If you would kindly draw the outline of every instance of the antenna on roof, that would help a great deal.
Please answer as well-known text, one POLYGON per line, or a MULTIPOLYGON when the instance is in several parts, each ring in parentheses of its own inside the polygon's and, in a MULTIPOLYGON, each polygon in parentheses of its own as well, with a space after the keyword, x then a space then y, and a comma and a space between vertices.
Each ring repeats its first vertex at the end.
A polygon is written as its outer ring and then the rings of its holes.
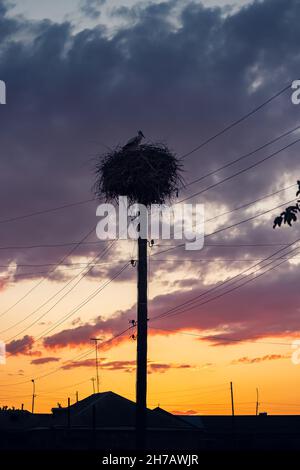
POLYGON ((93 394, 95 394, 95 379, 93 376, 91 379, 93 387, 93 394))

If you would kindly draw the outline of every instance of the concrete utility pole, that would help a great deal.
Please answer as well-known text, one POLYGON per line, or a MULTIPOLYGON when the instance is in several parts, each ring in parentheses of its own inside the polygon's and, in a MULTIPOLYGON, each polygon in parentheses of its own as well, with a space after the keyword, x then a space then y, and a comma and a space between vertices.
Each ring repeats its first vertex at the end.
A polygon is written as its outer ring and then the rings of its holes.
POLYGON ((259 391, 257 387, 256 389, 256 416, 258 416, 259 402, 259 391))
POLYGON ((99 158, 95 167, 96 181, 94 185, 94 192, 97 198, 102 201, 104 195, 106 200, 117 201, 120 195, 120 188, 122 183, 122 195, 127 197, 130 205, 134 203, 139 205, 139 211, 142 216, 138 229, 138 250, 137 273, 138 290, 137 309, 137 357, 136 400, 136 442, 138 450, 146 450, 147 410, 147 297, 147 266, 148 226, 145 208, 149 209, 152 204, 162 204, 169 200, 178 192, 178 188, 183 184, 181 162, 165 145, 157 144, 141 144, 144 135, 140 130, 137 137, 128 141, 126 145, 122 147, 118 146, 99 158))
POLYGON ((233 418, 235 414, 234 409, 234 403, 233 388, 233 384, 234 383, 230 382, 231 398, 231 402, 232 414, 233 418))
POLYGON ((100 341, 100 339, 98 338, 90 338, 90 340, 95 342, 95 346, 96 362, 96 375, 97 389, 97 393, 99 393, 99 378, 98 361, 98 341, 100 341))
POLYGON ((35 397, 36 397, 35 392, 35 380, 33 379, 31 380, 33 385, 32 401, 32 414, 34 413, 35 397))
POLYGON ((148 322, 147 313, 147 248, 148 240, 140 237, 138 239, 138 262, 137 266, 138 280, 138 291, 137 314, 137 367, 136 390, 136 442, 138 451, 146 448, 147 409, 147 320, 148 322))

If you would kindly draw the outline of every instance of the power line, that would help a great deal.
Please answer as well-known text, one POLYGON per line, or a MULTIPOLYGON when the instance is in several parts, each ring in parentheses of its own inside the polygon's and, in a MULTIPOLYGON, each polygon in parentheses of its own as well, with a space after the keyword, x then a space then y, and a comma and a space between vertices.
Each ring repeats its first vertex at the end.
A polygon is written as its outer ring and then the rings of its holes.
MULTIPOLYGON (((35 380, 39 380, 59 371, 60 370, 67 364, 71 362, 74 362, 75 360, 82 359, 93 352, 94 352, 94 348, 88 348, 90 349, 86 351, 77 355, 70 359, 65 361, 58 367, 46 373, 39 376, 35 377, 35 380)), ((103 342, 104 346, 111 343, 116 339, 122 336, 131 329, 132 329, 132 325, 124 330, 118 333, 117 333, 107 340, 103 342)), ((1 384, 1 386, 7 386, 9 387, 22 385, 31 382, 31 379, 29 379, 24 381, 10 384, 1 384)))
POLYGON ((252 151, 245 154, 221 166, 216 169, 209 172, 194 180, 193 180, 185 185, 184 184, 184 188, 192 185, 203 180, 204 179, 217 173, 222 170, 227 168, 236 163, 250 156, 251 156, 276 142, 300 129, 300 125, 285 132, 264 144, 258 147, 252 151))
MULTIPOLYGON (((49 274, 52 274, 56 269, 58 267, 74 252, 94 231, 96 227, 97 226, 93 226, 93 228, 68 252, 54 267, 54 268, 49 271, 49 274)), ((21 302, 46 280, 44 278, 41 280, 31 288, 20 298, 13 304, 7 309, 0 314, 0 318, 10 311, 11 310, 21 302)))
MULTIPOLYGON (((83 280, 91 271, 94 267, 93 264, 90 268, 88 264, 89 269, 84 273, 85 268, 79 273, 65 284, 61 289, 53 295, 45 302, 32 312, 24 318, 19 321, 13 325, 0 332, 2 334, 14 328, 25 321, 32 316, 44 306, 48 303, 60 293, 77 278, 80 277, 73 286, 71 286, 69 290, 60 298, 45 312, 29 325, 20 332, 7 340, 5 341, 11 341, 18 336, 26 331, 33 326, 38 322, 47 314, 51 311, 83 280)), ((115 242, 114 240, 109 247, 107 247, 99 253, 92 259, 91 263, 93 263, 97 260, 98 261, 108 252, 115 242)))
MULTIPOLYGON (((165 331, 174 332, 177 334, 189 336, 193 337, 197 337, 205 339, 209 338, 208 335, 185 332, 169 329, 166 328, 150 327, 150 329, 160 330, 165 331)), ((256 341, 247 339, 246 341, 249 343, 258 344, 277 346, 277 345, 282 346, 291 346, 291 343, 281 342, 256 341)), ((218 335, 217 338, 223 341, 232 342, 238 342, 245 341, 245 338, 234 338, 223 337, 218 335)))
MULTIPOLYGON (((36 313, 58 295, 66 289, 76 278, 80 277, 79 281, 73 286, 69 289, 67 293, 62 296, 57 303, 48 310, 45 314, 49 313, 57 304, 60 301, 72 290, 76 287, 78 283, 81 281, 83 274, 82 274, 86 268, 85 266, 81 271, 81 272, 77 274, 73 277, 61 288, 54 294, 29 314, 11 326, 1 331, 0 330, 0 334, 2 334, 17 326, 23 322, 25 321, 36 313)), ((91 263, 97 258, 99 257, 102 252, 100 252, 95 259, 95 256, 91 262, 91 263)), ((40 316, 38 322, 42 317, 43 316, 40 316)), ((86 274, 88 274, 89 270, 86 274)), ((25 331, 24 329, 22 332, 25 331)), ((17 334, 15 337, 18 336, 17 334)), ((106 252, 106 250, 103 251, 106 252)))
MULTIPOLYGON (((58 304, 66 295, 76 287, 87 274, 92 270, 94 266, 91 266, 69 290, 49 309, 44 313, 30 325, 28 326, 16 335, 15 335, 6 341, 11 341, 19 335, 23 333, 38 322, 58 304)), ((16 323, 18 324, 22 322, 32 315, 46 304, 56 296, 62 291, 75 279, 82 274, 85 268, 81 272, 72 279, 61 289, 49 299, 41 306, 22 320, 16 323)), ((114 239, 111 244, 102 251, 91 260, 90 264, 94 263, 103 257, 112 247, 116 242, 114 239)), ((92 296, 78 307, 76 311, 84 305, 96 295, 92 296)), ((117 275, 112 280, 116 277, 127 267, 128 263, 124 266, 117 275)), ((96 291, 98 292, 107 286, 105 284, 103 288, 102 286, 96 291)), ((7 329, 3 331, 13 328, 11 326, 7 329)), ((111 281, 111 280, 106 283, 108 285, 111 281)), ((93 230, 96 228, 94 226, 93 230)), ((17 325, 15 323, 14 327, 17 325)), ((64 322, 62 321, 60 324, 64 322)))
MULTIPOLYGON (((290 88, 290 84, 273 95, 261 104, 240 118, 224 128, 181 157, 181 158, 185 158, 201 148, 236 125, 240 123, 252 115, 278 97, 283 93, 290 88)), ((225 165, 187 184, 188 186, 205 178, 231 165, 236 162, 241 160, 261 150, 287 136, 299 129, 299 125, 285 132, 252 151, 225 165)), ((0 224, 10 222, 27 218, 72 207, 85 204, 96 200, 93 198, 89 199, 72 203, 66 204, 52 208, 41 210, 22 215, 0 220, 0 224)), ((33 246, 31 247, 22 247, 25 248, 32 248, 37 246, 33 246)), ((10 247, 4 248, 0 248, 1 249, 7 249, 10 247)), ((48 245, 49 247, 54 245, 48 245)))
POLYGON ((114 280, 122 274, 125 269, 129 266, 129 263, 126 263, 112 278, 107 281, 101 286, 98 288, 83 301, 76 307, 71 310, 71 312, 70 312, 49 329, 45 332, 42 333, 42 335, 38 336, 37 340, 39 340, 47 335, 67 320, 72 316, 79 310, 88 303, 110 284, 114 280))
MULTIPOLYGON (((238 123, 243 121, 245 119, 253 114, 278 96, 282 93, 287 89, 290 87, 286 87, 286 88, 282 90, 265 102, 258 107, 253 110, 249 113, 233 123, 228 126, 221 131, 219 133, 212 137, 204 143, 200 144, 197 148, 193 150, 181 158, 184 158, 200 148, 201 147, 212 140, 231 128, 238 124, 238 123)), ((31 215, 26 215, 29 216, 31 215)))
MULTIPOLYGON (((295 185, 290 185, 267 195, 257 199, 249 202, 231 210, 227 211, 212 218, 207 220, 207 222, 214 220, 217 218, 231 213, 242 208, 249 206, 266 198, 270 197, 290 188, 297 186, 295 185)), ((58 264, 50 264, 52 263, 47 264, 31 265, 30 264, 26 265, 18 265, 18 267, 28 267, 51 266, 55 266, 55 270, 58 266, 58 265, 62 266, 64 264, 61 262, 58 264)), ((40 272, 15 274, 14 277, 24 277, 35 276, 38 274, 43 274, 48 272, 40 272)), ((10 265, 2 265, 1 267, 10 267, 10 265)), ((208 246, 221 246, 223 245, 207 245, 208 246)), ((84 243, 76 242, 76 245, 82 244, 84 243)), ((76 263, 79 265, 83 265, 84 263, 76 263)), ((1 316, 7 312, 3 312, 0 316, 1 316)), ((244 243, 242 246, 246 246, 244 243)), ((75 263, 71 264, 75 266, 75 263)), ((225 247, 229 245, 224 245, 225 247)), ((86 265, 90 263, 85 263, 86 265)))
MULTIPOLYGON (((58 394, 55 392, 62 390, 75 387, 81 385, 90 381, 90 378, 79 382, 64 386, 55 388, 56 389, 50 390, 41 390, 38 394, 37 396, 40 398, 43 396, 53 393, 58 394)), ((31 397, 33 395, 29 394, 31 395, 12 395, 3 397, 2 395, 0 398, 2 399, 21 398, 31 397)))
MULTIPOLYGON (((186 405, 194 406, 198 406, 202 408, 205 406, 228 406, 228 403, 208 403, 204 402, 190 403, 192 402, 184 403, 166 403, 162 402, 162 405, 165 406, 188 406, 186 405)), ((254 404, 255 402, 253 401, 251 402, 237 402, 236 404, 240 405, 247 404, 254 404)))
POLYGON ((196 390, 200 391, 201 395, 203 393, 211 393, 215 391, 222 391, 226 389, 227 390, 228 389, 227 384, 223 383, 222 384, 218 384, 214 385, 197 387, 193 388, 189 387, 189 388, 177 390, 179 389, 163 389, 165 390, 158 392, 161 394, 170 393, 173 395, 174 392, 179 392, 177 391, 183 392, 196 391, 196 390))
MULTIPOLYGON (((215 296, 209 299, 203 301, 202 303, 193 305, 186 308, 180 311, 175 312, 167 314, 160 318, 165 318, 171 316, 175 316, 175 315, 184 313, 184 312, 193 310, 213 301, 218 299, 229 293, 236 290, 253 281, 282 264, 288 260, 285 260, 270 268, 264 272, 250 279, 249 279, 243 283, 215 296)), ((253 274, 256 274, 256 272, 252 273, 244 277, 247 277, 253 274)), ((273 261, 270 263, 269 264, 273 264, 273 261)), ((263 267, 264 268, 259 268, 261 269, 265 268, 263 267)))
POLYGON ((106 241, 104 240, 97 240, 99 241, 83 242, 78 241, 61 243, 51 244, 44 244, 24 245, 16 245, 0 246, 0 250, 9 250, 22 249, 22 250, 26 249, 47 248, 57 248, 70 246, 75 245, 77 246, 78 244, 83 245, 98 245, 99 243, 103 243, 106 241))
POLYGON ((287 243, 243 243, 225 244, 220 243, 218 244, 205 244, 205 246, 214 247, 224 247, 228 248, 245 247, 262 247, 281 246, 289 246, 289 244, 287 243))
MULTIPOLYGON (((34 339, 34 342, 36 342, 44 337, 63 323, 91 300, 100 292, 123 272, 129 264, 128 262, 126 265, 122 267, 123 268, 114 275, 111 279, 97 289, 82 302, 76 307, 68 314, 64 317, 55 323, 50 329, 46 329, 41 335, 34 339)), ((37 320, 20 333, 20 332, 15 336, 9 339, 8 341, 10 341, 20 334, 22 333, 29 328, 38 321, 40 320, 40 318, 37 320)), ((14 355, 20 348, 20 347, 16 349, 9 355, 14 355)))
MULTIPOLYGON (((206 223, 213 221, 225 215, 228 215, 238 210, 243 209, 250 206, 262 201, 268 198, 278 194, 284 191, 288 190, 297 186, 297 184, 294 184, 287 186, 261 197, 243 204, 235 208, 226 211, 222 213, 212 217, 209 219, 205 220, 206 223)), ((176 234, 176 229, 175 232, 176 234)))
MULTIPOLYGON (((40 275, 44 275, 48 273, 48 270, 44 271, 36 271, 19 273, 11 275, 4 276, 0 276, 0 280, 9 279, 14 278, 12 279, 20 278, 24 278, 26 279, 32 277, 40 277, 40 275)), ((59 272, 64 272, 77 270, 81 269, 82 266, 86 265, 87 267, 88 263, 82 263, 81 267, 79 264, 77 267, 76 265, 61 269, 59 272)), ((106 265, 110 265, 124 262, 124 260, 118 260, 120 261, 111 262, 97 263, 93 264, 93 267, 101 266, 106 265)), ((20 266, 19 264, 18 267, 20 266)))
MULTIPOLYGON (((279 205, 265 211, 261 213, 255 215, 243 220, 230 225, 216 230, 210 233, 205 235, 205 238, 212 236, 221 232, 240 225, 244 223, 255 219, 258 217, 262 216, 275 210, 283 206, 285 206, 295 201, 293 200, 289 201, 287 201, 279 205)), ((152 256, 156 256, 173 250, 174 249, 179 248, 185 246, 185 242, 180 244, 176 245, 164 250, 159 251, 153 254, 152 256)))
MULTIPOLYGON (((0 246, 0 250, 30 249, 39 248, 51 248, 62 247, 81 244, 82 245, 97 245, 104 242, 102 239, 98 241, 84 242, 71 242, 52 244, 21 245, 9 246, 0 246)), ((297 186, 295 183, 291 185, 287 186, 266 195, 246 203, 217 215, 205 221, 209 222, 225 215, 227 215, 236 211, 247 207, 261 201, 297 186)), ((42 264, 37 265, 23 264, 17 266, 23 267, 50 266, 56 263, 42 264)), ((0 267, 10 267, 10 265, 1 265, 0 267)), ((223 246, 223 245, 206 245, 209 246, 223 246)), ((243 244, 239 246, 252 246, 243 244)), ((261 246, 265 246, 267 245, 258 244, 261 246)), ((225 247, 229 245, 224 245, 225 247)), ((73 266, 75 263, 72 263, 73 266)), ((62 265, 62 263, 59 264, 62 265)))
POLYGON ((291 84, 289 84, 273 95, 265 101, 238 119, 226 126, 215 134, 210 137, 202 142, 197 146, 190 151, 181 156, 181 160, 186 158, 198 150, 199 150, 226 132, 242 122, 248 118, 253 115, 265 106, 274 100, 290 88, 291 84))
MULTIPOLYGON (((290 88, 290 84, 279 91, 255 108, 227 126, 226 125, 223 129, 204 141, 192 150, 181 156, 182 160, 206 145, 216 138, 223 134, 238 124, 245 120, 268 104, 272 101, 278 97, 290 88)), ((0 219, 0 224, 28 218, 38 215, 40 215, 84 204, 95 201, 95 198, 91 198, 89 199, 50 208, 32 212, 26 214, 13 217, 0 219)), ((249 154, 247 156, 251 155, 256 152, 292 133, 299 129, 299 126, 284 133, 265 144, 249 154)), ((189 185, 194 183, 196 181, 189 183, 189 185)), ((238 159, 245 158, 246 157, 241 157, 238 159)), ((219 168, 221 169, 225 167, 219 168)))
MULTIPOLYGON (((17 268, 23 268, 27 267, 36 268, 53 266, 57 266, 57 264, 55 263, 46 263, 42 264, 17 264, 17 268)), ((63 266, 67 268, 71 268, 78 269, 84 266, 86 266, 90 264, 90 262, 81 262, 75 263, 77 262, 73 263, 61 263, 60 266, 63 266)), ((107 261, 99 263, 98 262, 93 264, 93 266, 111 265, 112 264, 120 262, 125 262, 125 260, 115 259, 111 259, 111 261, 107 261)), ((10 268, 13 266, 10 264, 8 265, 0 265, 0 268, 10 268)))
POLYGON ((72 384, 60 387, 58 387, 52 390, 42 390, 39 392, 39 396, 42 394, 56 393, 58 391, 63 390, 68 388, 72 388, 83 384, 86 383, 90 382, 90 378, 89 378, 82 381, 76 383, 72 383, 72 384))
MULTIPOLYGON (((262 261, 266 258, 238 258, 240 259, 234 258, 220 258, 211 257, 207 258, 197 258, 193 259, 189 258, 184 258, 156 259, 152 261, 159 262, 179 262, 177 263, 188 262, 194 263, 203 262, 249 262, 258 261, 262 261)), ((293 259, 299 259, 300 257, 293 257, 293 259)))
MULTIPOLYGON (((171 311, 168 313, 166 312, 150 319, 151 321, 176 315, 184 313, 184 312, 193 310, 207 304, 224 296, 240 288, 249 283, 254 281, 263 275, 270 271, 271 271, 287 261, 289 259, 285 259, 274 266, 272 266, 268 269, 252 278, 248 279, 244 282, 235 287, 231 288, 226 291, 215 296, 191 307, 188 307, 180 311, 176 311, 172 313, 171 311)), ((258 270, 264 269, 270 265, 271 265, 278 260, 274 260, 267 264, 258 270)), ((257 273, 255 272, 251 273, 244 277, 244 279, 252 275, 257 273)), ((297 250, 299 248, 295 248, 288 253, 291 253, 297 250)), ((181 306, 178 306, 173 309, 174 310, 178 309, 181 306)))
POLYGON ((9 218, 0 219, 0 224, 2 224, 33 217, 33 216, 40 215, 52 212, 58 211, 63 209, 81 205, 85 204, 89 202, 95 201, 94 197, 93 199, 91 199, 80 201, 73 203, 66 204, 52 208, 47 209, 43 210, 37 211, 23 215, 13 217, 9 218))
POLYGON ((80 355, 70 360, 66 361, 61 365, 55 369, 51 371, 45 373, 35 378, 35 380, 40 380, 49 376, 65 368, 69 363, 71 364, 76 361, 78 360, 82 360, 83 359, 91 354, 92 354, 93 350, 89 350, 85 352, 80 354, 80 355))
POLYGON ((206 220, 206 223, 214 220, 225 215, 228 215, 238 210, 243 209, 250 206, 262 201, 268 198, 278 194, 284 191, 288 190, 297 186, 297 184, 293 184, 291 185, 290 185, 280 189, 261 197, 241 205, 235 208, 226 211, 211 218, 206 220))
POLYGON ((182 203, 211 189, 230 180, 235 177, 240 175, 253 168, 278 155, 280 153, 296 144, 300 141, 300 138, 299 138, 283 147, 280 149, 274 152, 252 164, 247 167, 244 168, 229 176, 224 178, 217 182, 212 184, 205 188, 197 192, 196 192, 189 196, 179 201, 178 202, 178 203, 182 203))
MULTIPOLYGON (((71 361, 79 358, 82 356, 92 352, 94 348, 90 348, 89 350, 76 355, 70 359, 62 362, 64 363, 61 364, 65 364, 71 361)), ((31 382, 31 379, 27 379, 27 380, 19 382, 5 384, 1 384, 1 386, 8 386, 10 387, 22 385, 31 382)), ((61 365, 60 367, 53 369, 52 370, 52 371, 56 371, 60 369, 61 365)), ((40 377, 35 377, 35 380, 38 380, 39 378, 40 377)))
MULTIPOLYGON (((60 298, 59 302, 61 300, 60 298)), ((36 320, 39 321, 39 320, 40 319, 36 320)), ((34 324, 36 323, 35 321, 34 324)), ((21 332, 22 333, 24 330, 21 332)), ((268 210, 267 212, 269 212, 268 210)), ((260 215, 262 215, 261 213, 260 215)), ((47 311, 46 313, 48 313, 47 311)), ((31 324, 30 326, 32 326, 31 324)), ((123 268, 122 267, 122 269, 123 269, 123 268)), ((74 289, 74 286, 73 287, 74 289)), ((56 304, 57 304, 57 303, 56 302, 56 304)), ((83 306, 83 305, 82 304, 82 306, 83 306)), ((80 306, 80 308, 81 308, 81 307, 80 306)), ((72 313, 72 312, 71 311, 71 313, 72 313)), ((43 315, 44 317, 44 314, 43 315)), ((26 327, 26 329, 27 329, 27 328, 26 327)), ((19 334, 20 334, 20 333, 19 332, 19 334)), ((18 336, 18 335, 17 334, 17 336, 18 336)), ((11 337, 11 339, 12 339, 12 338, 11 337)))
MULTIPOLYGON (((237 279, 245 274, 250 271, 250 275, 252 274, 252 270, 261 265, 261 261, 252 266, 247 268, 231 278, 222 282, 222 283, 215 286, 194 297, 167 311, 161 315, 164 315, 178 309, 178 308, 188 304, 194 303, 197 300, 204 295, 212 292, 229 283, 232 284, 237 281, 231 282, 235 279, 237 279)), ((281 248, 265 258, 262 262, 265 262, 271 259, 275 256, 289 248, 299 241, 300 239, 296 239, 295 241, 290 244, 286 247, 281 248)), ((286 255, 296 250, 294 249, 289 252, 284 254, 286 255)))
POLYGON ((268 402, 260 402, 263 404, 273 405, 278 406, 278 405, 281 406, 298 406, 296 407, 300 406, 300 403, 284 403, 268 402))
MULTIPOLYGON (((111 343, 116 339, 122 336, 132 328, 132 325, 124 330, 116 334, 107 340, 103 342, 102 346, 104 346, 111 343)), ((36 378, 36 380, 39 380, 46 377, 53 373, 49 372, 36 378)), ((88 354, 81 355, 80 359, 82 359, 87 355, 92 353, 90 352, 94 352, 94 348, 91 348, 88 352, 88 354)), ((62 364, 57 370, 58 371, 65 367, 62 364)), ((67 363, 72 362, 74 362, 74 359, 72 360, 67 361, 67 363)))

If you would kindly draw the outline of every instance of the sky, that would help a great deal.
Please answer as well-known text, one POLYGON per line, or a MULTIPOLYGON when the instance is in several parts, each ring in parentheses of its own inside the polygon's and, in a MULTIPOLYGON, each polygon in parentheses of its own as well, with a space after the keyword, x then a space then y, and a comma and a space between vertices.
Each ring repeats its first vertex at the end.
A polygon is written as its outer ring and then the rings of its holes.
MULTIPOLYGON (((36 383, 36 412, 48 411, 59 402, 66 405, 68 397, 84 397, 92 392, 95 363, 91 337, 100 336, 100 390, 112 390, 134 400, 136 342, 130 337, 132 330, 118 337, 136 317, 136 268, 129 262, 136 257, 135 241, 100 242, 95 232, 97 202, 92 200, 95 162, 108 148, 123 144, 141 128, 148 142, 165 142, 179 158, 188 153, 233 122, 254 109, 298 79, 300 6, 297 0, 269 0, 250 2, 190 1, 168 0, 164 2, 23 0, 0 2, 0 77, 7 85, 7 105, 0 105, 1 170, 0 175, 0 286, 1 292, 0 339, 6 343, 7 362, 0 366, 0 404, 31 409, 32 378, 36 383), (97 265, 88 272, 87 264, 97 258, 97 265)), ((256 388, 259 388, 260 411, 299 414, 299 366, 292 361, 292 342, 300 338, 299 299, 299 272, 300 256, 292 243, 299 238, 299 225, 272 230, 273 218, 296 198, 299 163, 299 106, 292 103, 290 87, 258 111, 183 159, 186 187, 181 190, 178 198, 204 204, 206 217, 204 249, 193 253, 160 240, 149 251, 149 407, 161 406, 174 413, 230 414, 230 385, 233 381, 237 414, 255 413, 256 388), (166 312, 174 313, 162 319, 153 318, 166 312), (227 164, 243 156, 237 163, 227 164)))
MULTIPOLYGON (((95 26, 102 22, 107 27, 115 26, 122 23, 121 19, 116 13, 119 9, 138 7, 144 8, 149 5, 162 4, 160 0, 139 1, 133 0, 122 1, 118 0, 110 0, 109 2, 105 0, 66 0, 63 2, 56 0, 51 1, 47 0, 25 0, 11 2, 12 7, 9 14, 13 16, 17 15, 21 15, 31 19, 42 20, 46 18, 56 22, 62 22, 65 20, 71 21, 79 29, 89 26, 95 26)), ((234 11, 251 2, 248 0, 232 0, 231 2, 226 0, 205 0, 201 3, 208 7, 224 6, 234 11)), ((176 8, 180 9, 190 2, 186 1, 178 2, 176 8)), ((200 3, 196 1, 195 4, 200 3)))

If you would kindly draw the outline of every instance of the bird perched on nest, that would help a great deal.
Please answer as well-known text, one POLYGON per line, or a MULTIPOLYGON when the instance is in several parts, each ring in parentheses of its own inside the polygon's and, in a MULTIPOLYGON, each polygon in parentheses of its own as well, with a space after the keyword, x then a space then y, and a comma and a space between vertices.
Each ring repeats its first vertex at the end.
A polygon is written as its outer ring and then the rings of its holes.
POLYGON ((133 150, 137 149, 141 142, 143 138, 146 138, 141 130, 139 130, 137 136, 136 136, 132 138, 123 146, 123 150, 133 150))

